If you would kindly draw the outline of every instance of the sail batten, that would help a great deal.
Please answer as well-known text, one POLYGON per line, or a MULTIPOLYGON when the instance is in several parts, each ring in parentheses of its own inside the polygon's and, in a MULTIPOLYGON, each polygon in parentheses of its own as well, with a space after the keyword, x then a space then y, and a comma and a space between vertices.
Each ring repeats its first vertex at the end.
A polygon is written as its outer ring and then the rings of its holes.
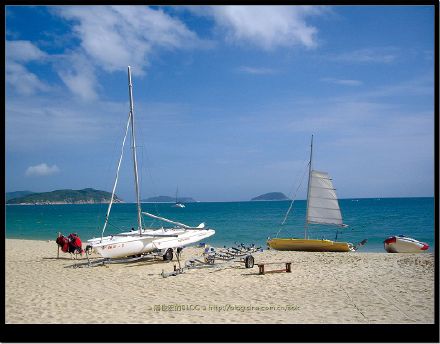
MULTIPOLYGON (((320 218, 324 219, 324 218, 324 217, 310 216, 313 218, 320 218)), ((332 218, 326 217, 325 218, 327 219, 332 219, 332 218)), ((338 220, 338 218, 333 218, 335 220, 338 220)))
POLYGON ((335 208, 321 207, 311 206, 310 208, 320 209, 335 210, 339 210, 339 208, 335 208))
POLYGON ((337 190, 334 188, 319 186, 311 186, 311 188, 318 189, 322 189, 333 190, 337 190))
POLYGON ((308 200, 307 222, 310 223, 323 224, 342 225, 343 223, 339 205, 335 190, 332 183, 332 180, 327 172, 323 172, 312 170, 310 174, 310 182, 308 200))

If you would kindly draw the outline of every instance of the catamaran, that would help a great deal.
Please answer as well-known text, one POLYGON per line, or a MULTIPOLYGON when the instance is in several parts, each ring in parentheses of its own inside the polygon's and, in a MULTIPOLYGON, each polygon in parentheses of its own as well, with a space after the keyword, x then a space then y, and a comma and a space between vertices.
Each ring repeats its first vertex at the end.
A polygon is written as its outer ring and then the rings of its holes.
MULTIPOLYGON (((343 221, 338 201, 332 180, 327 172, 321 172, 312 169, 313 141, 313 136, 312 134, 310 153, 310 158, 308 166, 309 172, 307 195, 307 201, 306 222, 304 232, 304 238, 277 238, 268 239, 267 243, 269 247, 276 250, 299 251, 325 251, 344 252, 353 251, 357 248, 353 244, 346 242, 340 242, 324 239, 308 239, 308 224, 318 224, 333 225, 341 227, 348 227, 343 221)), ((292 207, 294 198, 284 219, 283 224, 287 218, 289 212, 292 207)))
POLYGON ((173 249, 181 248, 209 237, 215 234, 215 230, 209 228, 202 222, 198 226, 194 227, 162 217, 142 211, 140 199, 136 150, 135 128, 133 98, 131 72, 130 66, 128 66, 128 80, 130 107, 124 138, 122 144, 121 154, 118 163, 115 182, 113 186, 112 195, 107 212, 101 235, 101 237, 89 239, 87 242, 90 247, 104 258, 118 258, 142 255, 146 253, 159 252, 163 254, 164 259, 171 260, 173 249), (104 236, 105 229, 107 227, 112 206, 115 196, 115 192, 118 181, 120 167, 123 156, 125 143, 128 133, 131 126, 131 143, 134 172, 137 212, 137 231, 133 227, 132 231, 124 232, 113 235, 104 236), (166 228, 162 227, 158 229, 144 227, 142 214, 174 225, 174 227, 166 228))
POLYGON ((173 207, 181 208, 185 208, 185 205, 182 203, 178 202, 178 186, 176 189, 175 204, 174 203, 173 207))

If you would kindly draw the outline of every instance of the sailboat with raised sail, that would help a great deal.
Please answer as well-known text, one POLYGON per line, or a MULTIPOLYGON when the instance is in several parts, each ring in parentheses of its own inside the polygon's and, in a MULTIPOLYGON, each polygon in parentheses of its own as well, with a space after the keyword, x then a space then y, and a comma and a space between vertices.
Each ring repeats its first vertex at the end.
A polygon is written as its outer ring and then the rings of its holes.
POLYGON ((157 252, 165 253, 163 258, 171 256, 165 254, 171 252, 172 258, 172 250, 192 244, 209 237, 215 234, 215 230, 209 228, 202 222, 198 226, 194 227, 162 217, 142 211, 141 207, 138 176, 136 149, 134 111, 131 72, 130 66, 128 66, 128 79, 130 108, 119 160, 117 168, 116 177, 112 192, 112 196, 107 211, 101 235, 101 237, 90 239, 87 242, 90 247, 104 258, 118 258, 141 255, 146 253, 157 252), (109 218, 112 206, 115 196, 115 192, 118 181, 119 171, 123 156, 125 143, 128 133, 131 126, 131 143, 136 197, 137 219, 137 230, 133 230, 112 235, 104 236, 105 230, 109 222, 109 218), (166 228, 162 227, 158 229, 148 228, 144 228, 142 214, 174 225, 174 227, 166 228))
MULTIPOLYGON (((346 252, 355 250, 355 246, 347 242, 340 242, 324 239, 308 239, 308 228, 309 224, 313 224, 332 225, 340 227, 348 227, 343 221, 338 201, 332 180, 327 172, 322 172, 312 169, 313 143, 313 136, 312 134, 310 149, 310 158, 308 166, 309 172, 307 194, 307 200, 306 221, 304 231, 304 238, 277 238, 268 239, 267 243, 270 248, 278 250, 297 251, 323 251, 346 252)), ((290 206, 285 218, 286 219, 291 208, 290 206)))
POLYGON ((185 208, 185 205, 182 203, 178 202, 178 186, 176 189, 175 204, 174 203, 173 207, 181 208, 185 208))

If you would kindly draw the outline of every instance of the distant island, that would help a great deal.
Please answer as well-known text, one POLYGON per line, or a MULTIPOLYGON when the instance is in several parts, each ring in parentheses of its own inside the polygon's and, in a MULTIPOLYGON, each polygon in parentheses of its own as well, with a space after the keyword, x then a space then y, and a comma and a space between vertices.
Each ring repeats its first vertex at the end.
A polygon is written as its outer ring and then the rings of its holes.
MULTIPOLYGON (((165 196, 157 196, 155 197, 151 197, 146 199, 142 199, 141 202, 161 203, 174 203, 176 200, 176 198, 175 197, 165 196)), ((189 197, 179 197, 177 198, 177 202, 182 203, 187 203, 196 202, 193 198, 189 197)))
POLYGON ((29 191, 16 191, 12 192, 6 192, 5 195, 5 200, 7 201, 14 198, 17 198, 25 196, 32 194, 36 193, 35 192, 29 191))
MULTIPOLYGON (((73 190, 69 189, 61 190, 56 190, 51 192, 33 193, 24 196, 12 198, 7 200, 6 204, 34 205, 55 204, 84 204, 105 203, 109 203, 111 198, 111 193, 90 188, 79 190, 73 190)), ((124 202, 115 195, 114 198, 114 202, 119 203, 124 202)))
POLYGON ((258 196, 251 199, 251 201, 272 201, 289 200, 289 199, 286 195, 281 192, 272 192, 264 194, 258 196))

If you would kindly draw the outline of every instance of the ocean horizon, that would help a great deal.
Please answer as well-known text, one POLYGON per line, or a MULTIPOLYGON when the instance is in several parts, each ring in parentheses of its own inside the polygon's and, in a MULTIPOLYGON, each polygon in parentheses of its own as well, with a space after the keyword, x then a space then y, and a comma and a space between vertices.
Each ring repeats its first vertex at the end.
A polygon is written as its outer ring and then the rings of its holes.
MULTIPOLYGON (((303 237, 304 233, 306 206, 306 200, 296 200, 285 224, 280 225, 292 201, 277 201, 204 202, 185 202, 186 208, 174 208, 171 203, 142 202, 142 210, 195 227, 203 222, 209 227, 216 230, 216 235, 206 239, 205 243, 215 246, 230 246, 236 243, 255 244, 265 249, 267 237, 303 237)), ((355 198, 339 200, 344 223, 350 227, 345 228, 323 225, 308 225, 309 238, 347 241, 355 244, 367 238, 367 243, 359 248, 359 252, 384 252, 383 241, 389 236, 402 234, 427 243, 431 246, 427 252, 434 252, 434 197, 415 197, 389 198, 378 197, 374 198, 355 198)), ((98 204, 65 204, 43 205, 9 206, 5 207, 6 221, 6 238, 42 240, 55 240, 58 231, 65 235, 74 232, 78 234, 84 242, 94 237, 100 237, 109 203, 98 204)), ((113 203, 109 223, 104 235, 110 235, 137 227, 135 203, 113 203)), ((159 228, 168 224, 143 216, 144 226, 159 228)))

